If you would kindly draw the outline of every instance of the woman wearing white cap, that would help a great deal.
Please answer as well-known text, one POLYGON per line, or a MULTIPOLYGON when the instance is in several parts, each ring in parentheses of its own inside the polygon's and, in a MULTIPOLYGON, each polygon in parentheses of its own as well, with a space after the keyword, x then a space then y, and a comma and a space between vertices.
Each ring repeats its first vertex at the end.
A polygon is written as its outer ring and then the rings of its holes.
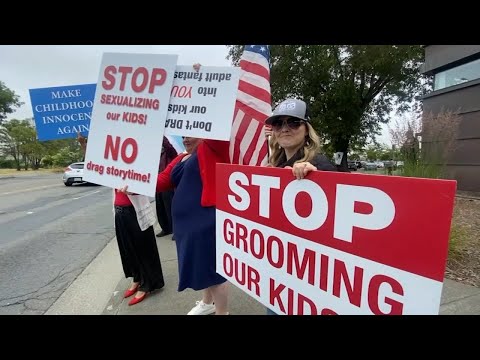
MULTIPOLYGON (((267 118, 265 122, 265 136, 271 136, 270 144, 272 151, 269 160, 269 165, 274 167, 287 168, 292 168, 293 175, 298 179, 302 179, 311 171, 317 170, 330 171, 337 171, 335 166, 331 163, 327 157, 321 153, 321 149, 320 138, 310 123, 310 119, 307 106, 305 102, 297 99, 286 99, 275 108, 271 117, 267 118)), ((267 314, 272 315, 276 315, 276 313, 267 308, 267 314)))
POLYGON ((336 171, 336 167, 332 164, 326 156, 321 153, 321 149, 320 138, 310 123, 310 119, 307 106, 305 102, 297 99, 286 99, 275 108, 271 117, 267 118, 265 122, 265 135, 272 135, 270 146, 273 148, 269 161, 270 165, 276 167, 291 167, 295 176, 300 179, 304 177, 308 172, 313 170, 336 171))

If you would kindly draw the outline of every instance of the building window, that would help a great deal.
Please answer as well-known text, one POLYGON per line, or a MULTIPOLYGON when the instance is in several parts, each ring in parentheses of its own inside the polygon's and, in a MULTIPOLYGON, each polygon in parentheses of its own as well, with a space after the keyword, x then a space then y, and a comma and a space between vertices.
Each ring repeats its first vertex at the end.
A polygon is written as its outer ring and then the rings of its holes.
POLYGON ((473 61, 445 71, 435 74, 434 90, 438 90, 480 78, 480 59, 473 61))

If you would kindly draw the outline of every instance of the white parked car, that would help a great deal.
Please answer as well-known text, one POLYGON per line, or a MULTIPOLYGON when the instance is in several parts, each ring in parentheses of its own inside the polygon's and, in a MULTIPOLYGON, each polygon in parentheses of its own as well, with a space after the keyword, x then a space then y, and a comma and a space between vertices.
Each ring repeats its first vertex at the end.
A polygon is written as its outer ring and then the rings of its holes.
POLYGON ((66 186, 70 186, 75 183, 83 183, 83 176, 84 162, 77 162, 69 165, 65 170, 62 179, 65 185, 66 186))

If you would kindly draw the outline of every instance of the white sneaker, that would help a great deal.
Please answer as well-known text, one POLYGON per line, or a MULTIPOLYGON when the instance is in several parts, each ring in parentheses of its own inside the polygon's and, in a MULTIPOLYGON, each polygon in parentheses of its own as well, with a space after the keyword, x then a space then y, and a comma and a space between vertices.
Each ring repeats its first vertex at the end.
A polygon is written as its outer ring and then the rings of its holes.
POLYGON ((207 304, 203 302, 203 300, 196 302, 196 306, 189 311, 187 315, 208 315, 214 313, 215 313, 215 305, 213 304, 207 304))

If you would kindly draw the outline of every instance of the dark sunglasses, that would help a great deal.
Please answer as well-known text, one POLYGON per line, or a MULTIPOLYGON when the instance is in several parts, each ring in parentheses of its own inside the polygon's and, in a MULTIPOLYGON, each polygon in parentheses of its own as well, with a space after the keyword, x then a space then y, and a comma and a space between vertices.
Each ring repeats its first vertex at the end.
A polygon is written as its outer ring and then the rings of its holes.
POLYGON ((274 120, 271 125, 273 130, 280 131, 283 127, 285 123, 289 129, 298 129, 305 121, 295 118, 289 118, 285 121, 278 119, 274 120))

